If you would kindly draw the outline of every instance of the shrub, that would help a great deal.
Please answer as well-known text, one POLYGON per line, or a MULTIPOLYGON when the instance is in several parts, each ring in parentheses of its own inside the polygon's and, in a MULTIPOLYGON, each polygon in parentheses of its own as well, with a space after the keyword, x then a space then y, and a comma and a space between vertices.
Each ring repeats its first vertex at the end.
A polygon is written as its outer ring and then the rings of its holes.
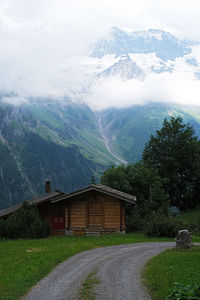
POLYGON ((193 284, 185 286, 182 285, 176 282, 175 284, 174 282, 174 286, 172 290, 169 295, 164 299, 167 300, 189 300, 196 299, 196 300, 200 299, 200 286, 198 285, 193 284))
POLYGON ((23 202, 22 207, 20 208, 4 221, 0 223, 0 231, 1 237, 14 239, 17 238, 37 238, 46 237, 48 236, 50 232, 50 228, 48 224, 40 217, 37 207, 34 205, 30 205, 26 202, 23 202), (1 234, 1 226, 4 230, 1 234))
POLYGON ((135 210, 132 211, 131 214, 128 214, 127 212, 126 221, 126 229, 127 233, 129 233, 137 231, 142 231, 144 227, 144 217, 142 215, 140 210, 136 207, 135 210))
MULTIPOLYGON (((152 217, 152 215, 158 214, 158 209, 157 212, 153 211, 146 207, 144 208, 136 204, 132 210, 128 210, 127 208, 126 215, 126 231, 129 233, 137 231, 143 231, 146 229, 146 225, 148 224, 152 217)), ((166 207, 159 209, 159 214, 164 215, 166 215, 168 211, 169 210, 164 208, 166 207)))
POLYGON ((156 237, 176 237, 178 233, 178 231, 182 229, 187 229, 188 225, 185 221, 178 217, 165 215, 161 213, 152 213, 152 214, 146 223, 145 226, 144 230, 147 235, 147 236, 156 237))

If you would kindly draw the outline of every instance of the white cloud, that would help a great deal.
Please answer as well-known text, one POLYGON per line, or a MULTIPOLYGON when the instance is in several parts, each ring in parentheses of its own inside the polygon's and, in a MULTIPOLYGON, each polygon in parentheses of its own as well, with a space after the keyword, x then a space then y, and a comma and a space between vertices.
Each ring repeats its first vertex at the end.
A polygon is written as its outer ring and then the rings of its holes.
POLYGON ((152 74, 146 77, 147 78, 143 81, 134 80, 122 81, 120 77, 114 77, 100 82, 92 87, 87 98, 87 103, 95 109, 100 110, 105 109, 112 106, 120 108, 124 107, 128 107, 135 104, 145 104, 149 102, 158 102, 186 104, 196 105, 200 105, 200 85, 199 81, 192 78, 187 74, 182 72, 166 73, 168 72, 160 74, 152 74))
MULTIPOLYGON (((108 33, 108 29, 112 25, 134 30, 154 27, 168 30, 184 38, 192 38, 200 41, 200 35, 198 29, 200 25, 200 19, 198 13, 200 9, 200 0, 165 1, 155 0, 103 0, 99 1, 93 0, 1 0, 0 7, 0 87, 0 92, 13 92, 23 97, 34 96, 48 96, 61 97, 66 94, 72 93, 74 89, 80 89, 87 78, 87 74, 81 73, 77 70, 77 74, 72 76, 69 69, 65 69, 65 63, 72 56, 87 54, 89 45, 108 33)), ((143 83, 135 81, 121 82, 119 77, 92 87, 91 93, 88 101, 98 103, 97 106, 102 106, 102 99, 111 104, 115 103, 119 106, 130 104, 131 98, 135 102, 163 96, 165 98, 169 93, 169 100, 176 96, 181 101, 185 101, 189 96, 189 88, 193 89, 192 93, 199 93, 198 82, 182 78, 180 75, 175 74, 169 77, 165 74, 154 78, 148 78, 143 83), (180 87, 184 81, 184 90, 187 86, 188 92, 181 93, 180 87), (156 83, 160 84, 159 90, 156 83)))
POLYGON ((23 97, 11 96, 13 97, 2 97, 2 100, 7 103, 18 106, 19 105, 24 104, 28 104, 29 102, 29 100, 23 97))

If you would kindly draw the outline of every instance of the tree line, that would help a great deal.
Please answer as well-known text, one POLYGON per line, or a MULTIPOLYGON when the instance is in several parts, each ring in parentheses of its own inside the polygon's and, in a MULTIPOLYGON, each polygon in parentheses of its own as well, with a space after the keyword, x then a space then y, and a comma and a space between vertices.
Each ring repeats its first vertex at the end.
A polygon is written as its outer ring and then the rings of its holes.
MULTIPOLYGON (((199 196, 200 188, 200 142, 195 134, 193 127, 189 124, 184 124, 182 118, 178 117, 171 117, 169 120, 165 119, 162 128, 156 131, 156 134, 151 135, 150 139, 146 144, 144 148, 141 161, 135 164, 121 165, 117 167, 113 166, 104 173, 101 179, 101 183, 106 185, 137 196, 137 203, 135 208, 127 207, 128 218, 134 216, 138 215, 138 222, 146 216, 159 211, 166 215, 170 206, 176 206, 181 210, 185 210, 191 208, 195 208, 200 202, 199 196)), ((140 227, 140 224, 135 224, 135 227, 140 227)))

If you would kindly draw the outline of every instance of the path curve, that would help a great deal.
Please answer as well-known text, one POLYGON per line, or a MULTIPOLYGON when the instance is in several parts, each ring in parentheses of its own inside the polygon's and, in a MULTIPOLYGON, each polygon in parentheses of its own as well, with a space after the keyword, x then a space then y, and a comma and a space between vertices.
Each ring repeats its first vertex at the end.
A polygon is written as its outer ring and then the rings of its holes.
POLYGON ((142 284, 141 273, 147 261, 152 257, 168 248, 174 247, 175 243, 163 242, 161 243, 155 242, 143 243, 130 244, 108 247, 89 250, 75 255, 58 265, 48 276, 43 279, 34 287, 30 291, 27 295, 21 299, 25 300, 69 300, 78 299, 78 295, 82 284, 89 273, 96 269, 98 270, 96 276, 100 279, 100 283, 95 287, 96 299, 99 300, 147 300, 151 299, 146 289, 142 284))

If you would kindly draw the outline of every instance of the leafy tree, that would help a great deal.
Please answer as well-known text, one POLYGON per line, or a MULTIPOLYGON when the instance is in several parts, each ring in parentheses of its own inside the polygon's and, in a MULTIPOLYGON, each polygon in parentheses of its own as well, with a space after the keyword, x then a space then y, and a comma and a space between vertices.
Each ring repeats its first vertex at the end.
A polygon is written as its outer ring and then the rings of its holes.
POLYGON ((160 178, 157 170, 151 167, 147 168, 144 164, 140 162, 141 163, 131 164, 127 166, 122 165, 117 167, 112 167, 106 171, 103 175, 101 179, 101 183, 108 186, 118 189, 124 192, 129 193, 136 196, 137 200, 136 205, 127 204, 126 211, 127 209, 127 226, 129 231, 140 229, 143 225, 143 221, 146 216, 152 213, 152 211, 160 209, 166 212, 168 208, 168 201, 164 192, 160 178))
POLYGON ((155 136, 151 135, 150 141, 146 145, 143 154, 143 162, 149 167, 153 167, 157 169, 164 185, 165 193, 169 195, 171 205, 175 205, 183 209, 196 206, 200 174, 200 146, 199 142, 194 134, 194 131, 192 126, 188 124, 183 124, 182 118, 178 117, 178 118, 171 117, 170 120, 164 120, 162 129, 156 132, 155 136))
POLYGON ((101 178, 101 183, 103 184, 111 187, 122 191, 126 193, 132 193, 132 188, 128 179, 128 170, 126 166, 122 165, 121 165, 117 167, 113 166, 104 172, 104 173, 101 178))

